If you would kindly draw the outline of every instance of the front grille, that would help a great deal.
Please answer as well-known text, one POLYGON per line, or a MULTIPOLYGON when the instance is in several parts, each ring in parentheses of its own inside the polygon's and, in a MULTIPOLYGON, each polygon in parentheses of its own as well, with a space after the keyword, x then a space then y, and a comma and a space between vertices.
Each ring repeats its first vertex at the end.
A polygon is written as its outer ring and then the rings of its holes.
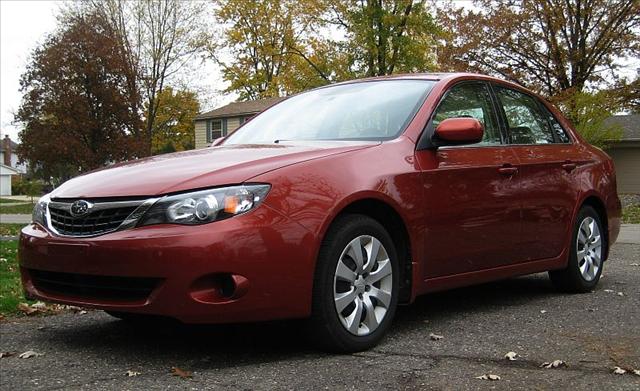
POLYGON ((128 302, 138 302, 146 300, 162 279, 155 278, 123 277, 86 275, 81 274, 63 273, 29 269, 28 271, 35 288, 45 293, 49 293, 79 298, 105 300, 128 302))
POLYGON ((72 216, 69 210, 70 204, 56 203, 49 204, 49 211, 51 222, 51 226, 60 234, 70 236, 93 236, 115 231, 132 212, 136 210, 137 206, 130 205, 110 208, 98 209, 80 217, 76 217, 72 216))

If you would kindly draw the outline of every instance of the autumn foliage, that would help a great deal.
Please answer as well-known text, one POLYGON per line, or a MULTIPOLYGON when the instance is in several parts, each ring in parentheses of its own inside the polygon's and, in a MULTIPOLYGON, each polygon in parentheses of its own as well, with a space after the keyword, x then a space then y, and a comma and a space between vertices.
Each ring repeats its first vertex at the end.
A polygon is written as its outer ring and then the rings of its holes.
POLYGON ((21 157, 29 161, 32 168, 40 177, 65 179, 82 172, 100 167, 110 163, 137 157, 141 151, 141 119, 137 109, 141 105, 135 82, 135 72, 122 57, 123 49, 114 32, 99 18, 93 15, 85 15, 80 17, 69 17, 62 21, 59 32, 50 36, 44 44, 33 53, 33 58, 21 80, 21 87, 24 94, 23 101, 16 117, 25 126, 20 135, 20 145, 18 151, 21 157))

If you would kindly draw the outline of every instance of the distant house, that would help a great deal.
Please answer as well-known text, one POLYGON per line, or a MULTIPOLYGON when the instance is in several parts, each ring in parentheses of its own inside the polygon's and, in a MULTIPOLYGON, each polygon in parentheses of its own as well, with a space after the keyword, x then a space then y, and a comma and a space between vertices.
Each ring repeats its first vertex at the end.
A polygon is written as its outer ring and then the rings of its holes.
POLYGON ((195 124, 195 148, 203 148, 207 147, 216 139, 230 134, 252 117, 273 105, 285 99, 282 97, 275 97, 259 100, 239 102, 234 102, 207 112, 197 115, 194 120, 195 124))
POLYGON ((614 143, 605 151, 613 158, 617 175, 617 184, 619 193, 629 193, 640 194, 640 114, 634 114, 632 115, 618 115, 610 117, 605 120, 605 125, 616 125, 621 127, 623 132, 621 140, 614 143))
POLYGON ((25 163, 20 163, 16 152, 18 144, 11 140, 9 136, 5 134, 5 136, 2 140, 2 145, 0 151, 0 162, 6 166, 10 167, 17 171, 21 174, 25 174, 27 171, 27 167, 25 163))
POLYGON ((7 196, 12 194, 11 176, 24 174, 28 171, 26 165, 18 162, 18 157, 16 153, 17 144, 11 140, 9 136, 7 134, 2 140, 2 144, 0 150, 0 196, 7 196))

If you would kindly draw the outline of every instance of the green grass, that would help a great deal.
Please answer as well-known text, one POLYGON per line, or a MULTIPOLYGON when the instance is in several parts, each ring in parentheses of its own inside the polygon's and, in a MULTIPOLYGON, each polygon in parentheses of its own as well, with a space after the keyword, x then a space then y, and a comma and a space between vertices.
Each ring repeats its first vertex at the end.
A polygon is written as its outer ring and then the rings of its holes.
POLYGON ((30 203, 26 203, 18 205, 8 206, 3 206, 0 202, 0 214, 31 214, 33 210, 34 204, 30 203))
POLYGON ((0 198, 0 204, 5 203, 12 203, 21 202, 23 201, 19 201, 11 199, 4 198, 0 198))
POLYGON ((22 302, 26 302, 22 289, 17 258, 17 247, 18 243, 15 241, 0 241, 0 315, 6 315, 18 313, 17 305, 22 302))
POLYGON ((21 229, 26 225, 24 224, 0 224, 0 236, 16 236, 19 234, 21 229))
POLYGON ((623 221, 624 223, 635 224, 640 224, 640 205, 636 204, 637 205, 630 205, 624 208, 623 209, 623 221))

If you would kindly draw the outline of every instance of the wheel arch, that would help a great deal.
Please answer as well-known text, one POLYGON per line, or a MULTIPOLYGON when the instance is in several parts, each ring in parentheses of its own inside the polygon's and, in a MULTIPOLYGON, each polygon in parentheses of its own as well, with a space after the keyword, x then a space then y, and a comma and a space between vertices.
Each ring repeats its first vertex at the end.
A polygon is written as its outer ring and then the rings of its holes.
POLYGON ((388 202, 379 198, 369 196, 350 201, 342 206, 332 217, 321 234, 323 238, 331 226, 338 218, 347 214, 358 214, 367 216, 379 222, 387 231, 391 237, 398 253, 400 274, 400 290, 399 303, 409 303, 412 299, 412 282, 413 274, 412 249, 410 236, 405 221, 399 212, 388 202))

